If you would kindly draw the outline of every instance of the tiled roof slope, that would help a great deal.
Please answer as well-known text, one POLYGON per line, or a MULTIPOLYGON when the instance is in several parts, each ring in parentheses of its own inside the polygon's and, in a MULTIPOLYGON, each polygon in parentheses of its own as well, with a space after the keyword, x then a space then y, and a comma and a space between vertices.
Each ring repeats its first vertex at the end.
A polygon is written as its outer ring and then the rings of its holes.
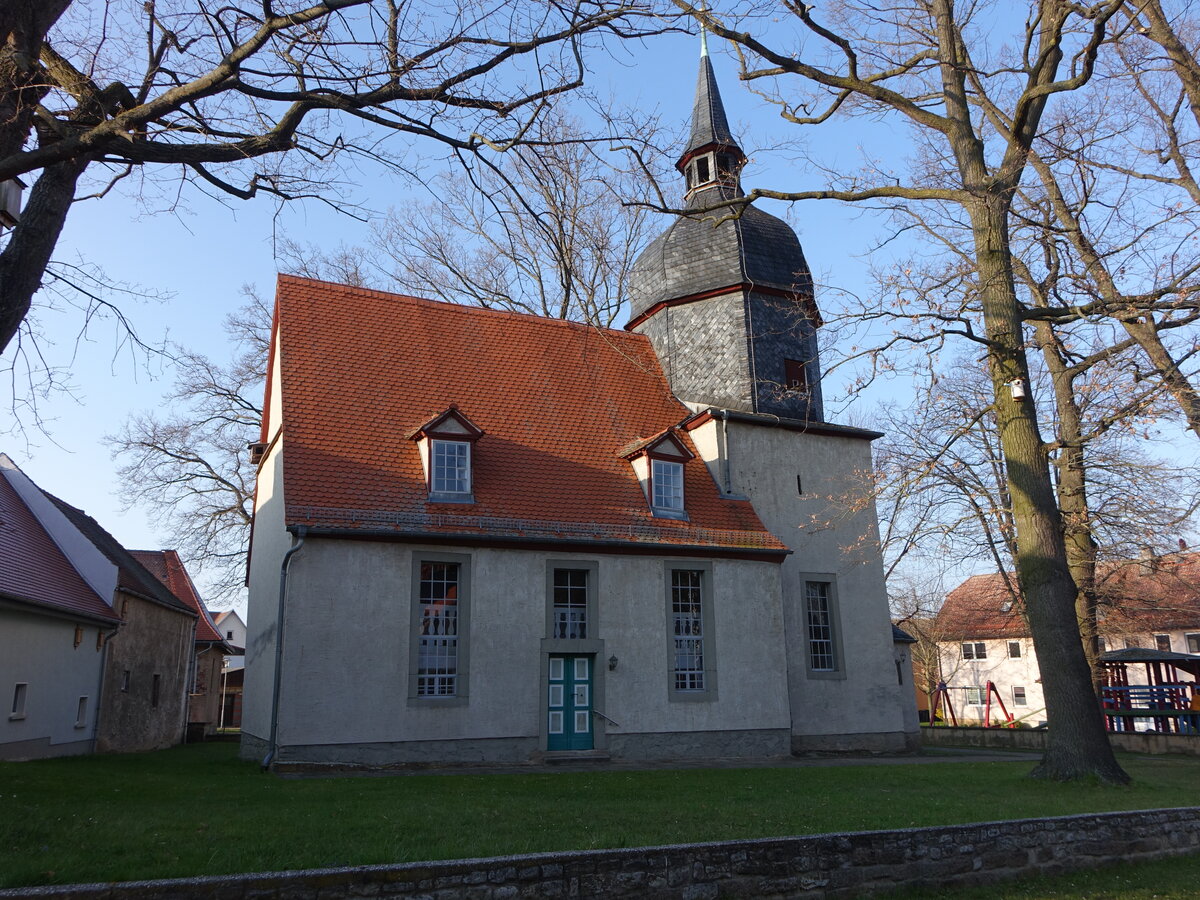
MULTIPOLYGON (((787 549, 764 528, 748 502, 723 499, 700 460, 685 465, 685 493, 690 522, 652 518, 630 464, 616 455, 621 447, 683 421, 690 413, 672 395, 648 340, 639 335, 546 318, 443 303, 281 275, 276 312, 281 363, 286 521, 351 529, 608 540, 737 547, 778 552, 787 549), (429 504, 417 444, 405 435, 454 404, 484 432, 473 449, 473 504, 429 504)), ((695 453, 687 434, 678 438, 695 453)))
POLYGON ((117 584, 119 589, 125 589, 157 601, 162 605, 188 613, 195 612, 163 584, 109 533, 85 512, 48 493, 43 491, 76 528, 118 568, 117 584))
MULTIPOLYGON (((1102 633, 1130 633, 1181 628, 1200 627, 1200 553, 1179 552, 1143 560, 1130 560, 1100 564, 1097 578, 1097 593, 1100 606, 1100 629, 1102 633)), ((1007 613, 1001 606, 1012 599, 1001 574, 975 575, 950 592, 937 618, 939 632, 949 639, 985 638, 1028 635, 1028 630, 1018 600, 1007 613)))
POLYGON ((198 615, 195 638, 197 642, 222 642, 223 640, 217 631, 209 613, 198 593, 176 550, 133 550, 129 553, 141 564, 163 585, 182 601, 192 611, 198 615))
POLYGON ((114 623, 118 620, 112 608, 86 583, 21 499, 7 479, 0 475, 0 596, 6 597, 114 623))

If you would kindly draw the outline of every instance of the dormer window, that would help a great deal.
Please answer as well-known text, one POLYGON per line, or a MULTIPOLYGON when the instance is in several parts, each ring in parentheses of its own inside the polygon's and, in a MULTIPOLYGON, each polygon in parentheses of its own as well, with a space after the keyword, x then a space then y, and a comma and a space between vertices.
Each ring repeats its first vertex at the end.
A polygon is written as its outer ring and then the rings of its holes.
POLYGON ((432 440, 431 445, 432 457, 430 471, 430 486, 431 494, 458 495, 469 495, 471 491, 470 466, 470 442, 455 440, 432 440))
POLYGON ((618 454, 630 462, 646 496, 646 500, 653 515, 659 517, 679 519, 687 519, 684 479, 684 466, 694 455, 673 429, 668 429, 647 439, 639 440, 621 450, 618 454))
POLYGON ((655 511, 661 510, 665 513, 684 513, 683 466, 681 462, 659 459, 651 459, 651 482, 652 506, 655 511))
POLYGON ((410 433, 409 437, 417 442, 429 492, 429 502, 457 503, 474 503, 473 486, 473 445, 484 433, 456 407, 452 406, 448 410, 428 421, 410 433))

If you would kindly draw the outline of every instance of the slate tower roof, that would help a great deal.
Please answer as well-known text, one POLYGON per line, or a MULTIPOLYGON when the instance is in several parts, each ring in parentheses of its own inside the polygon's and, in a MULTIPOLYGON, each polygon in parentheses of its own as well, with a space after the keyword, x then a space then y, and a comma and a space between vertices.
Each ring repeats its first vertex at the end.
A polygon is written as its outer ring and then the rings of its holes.
POLYGON ((675 394, 684 401, 813 421, 822 419, 815 330, 819 323, 810 271, 797 236, 788 223, 753 206, 712 208, 721 201, 743 196, 739 176, 746 157, 731 130, 706 48, 701 55, 688 142, 676 165, 687 181, 684 208, 695 213, 680 216, 642 252, 633 266, 629 286, 631 316, 626 328, 650 337, 675 394))

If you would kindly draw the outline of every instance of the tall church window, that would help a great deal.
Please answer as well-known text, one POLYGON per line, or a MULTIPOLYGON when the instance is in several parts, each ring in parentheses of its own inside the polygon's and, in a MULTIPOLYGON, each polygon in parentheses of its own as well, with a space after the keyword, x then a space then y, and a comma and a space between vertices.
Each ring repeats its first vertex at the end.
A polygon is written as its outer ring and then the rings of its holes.
POLYGON ((703 691, 705 687, 704 642, 704 621, 702 599, 702 571, 672 569, 670 591, 674 649, 674 689, 678 691, 703 691))
POLYGON ((419 623, 417 685, 417 696, 454 696, 457 692, 459 623, 458 618, 459 564, 443 562, 421 562, 419 592, 419 623))
POLYGON ((804 581, 804 619, 806 630, 808 657, 808 676, 820 678, 845 678, 845 668, 843 663, 836 584, 831 576, 804 581))
POLYGON ((588 638, 587 604, 589 569, 555 569, 553 573, 553 598, 552 639, 584 640, 588 638))

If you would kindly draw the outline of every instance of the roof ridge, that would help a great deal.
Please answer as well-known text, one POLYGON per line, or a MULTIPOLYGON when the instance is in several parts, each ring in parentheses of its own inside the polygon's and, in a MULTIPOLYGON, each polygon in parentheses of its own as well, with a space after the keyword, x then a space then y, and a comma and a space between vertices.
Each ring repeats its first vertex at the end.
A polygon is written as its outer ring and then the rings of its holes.
POLYGON ((326 286, 345 292, 359 293, 419 304, 425 304, 458 312, 465 315, 485 314, 494 316, 511 317, 524 321, 532 321, 584 330, 617 335, 627 339, 632 335, 623 329, 586 322, 535 313, 495 308, 423 297, 375 288, 345 284, 304 276, 278 273, 279 281, 289 280, 299 283, 308 283, 326 286))

